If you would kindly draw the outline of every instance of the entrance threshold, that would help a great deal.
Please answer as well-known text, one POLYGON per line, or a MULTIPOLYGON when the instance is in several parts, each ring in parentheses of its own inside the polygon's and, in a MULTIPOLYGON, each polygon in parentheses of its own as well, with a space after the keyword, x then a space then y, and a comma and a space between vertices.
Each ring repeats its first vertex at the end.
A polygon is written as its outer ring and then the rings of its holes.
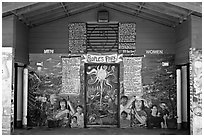
POLYGON ((117 128, 119 126, 115 125, 86 125, 87 128, 111 128, 109 127, 113 128, 113 127, 117 128))

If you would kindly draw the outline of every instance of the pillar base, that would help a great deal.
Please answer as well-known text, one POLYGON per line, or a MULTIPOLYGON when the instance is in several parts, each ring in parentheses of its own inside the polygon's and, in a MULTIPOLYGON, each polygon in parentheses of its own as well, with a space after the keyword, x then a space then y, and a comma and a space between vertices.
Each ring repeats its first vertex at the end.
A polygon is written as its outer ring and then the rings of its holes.
POLYGON ((16 127, 17 128, 22 128, 22 120, 18 121, 17 120, 16 127))
POLYGON ((179 129, 179 131, 182 127, 182 123, 177 123, 177 129, 179 129))

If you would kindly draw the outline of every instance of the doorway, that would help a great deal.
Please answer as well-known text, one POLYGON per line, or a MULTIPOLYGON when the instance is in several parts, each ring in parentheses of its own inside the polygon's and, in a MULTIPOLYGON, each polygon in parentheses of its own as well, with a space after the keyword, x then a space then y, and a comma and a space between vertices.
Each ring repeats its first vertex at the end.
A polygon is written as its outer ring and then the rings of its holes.
POLYGON ((119 78, 119 64, 110 64, 86 63, 85 66, 85 119, 85 127, 119 127, 119 89, 120 85, 119 78))

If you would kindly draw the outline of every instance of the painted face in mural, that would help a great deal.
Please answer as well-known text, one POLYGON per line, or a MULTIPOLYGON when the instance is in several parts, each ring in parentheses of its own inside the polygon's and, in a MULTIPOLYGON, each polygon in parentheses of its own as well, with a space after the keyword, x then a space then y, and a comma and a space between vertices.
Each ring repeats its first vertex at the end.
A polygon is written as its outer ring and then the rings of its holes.
POLYGON ((66 108, 66 102, 64 101, 60 101, 60 106, 61 110, 67 109, 66 108))
POLYGON ((157 107, 158 106, 153 106, 151 110, 152 111, 152 115, 157 115, 158 110, 157 107))
POLYGON ((81 114, 83 110, 81 106, 77 106, 76 111, 80 114, 81 114))
POLYGON ((121 103, 124 107, 127 103, 128 101, 128 98, 126 97, 122 97, 121 99, 121 103))
POLYGON ((141 109, 142 107, 142 100, 135 100, 135 105, 136 109, 141 109))

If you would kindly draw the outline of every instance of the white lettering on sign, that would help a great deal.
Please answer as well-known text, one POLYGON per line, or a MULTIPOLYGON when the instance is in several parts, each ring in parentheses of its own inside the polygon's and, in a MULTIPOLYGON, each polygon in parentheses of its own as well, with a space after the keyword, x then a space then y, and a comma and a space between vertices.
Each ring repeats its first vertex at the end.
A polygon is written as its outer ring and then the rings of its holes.
POLYGON ((86 54, 88 55, 84 55, 84 57, 83 61, 87 63, 89 62, 90 63, 117 63, 121 61, 123 60, 119 58, 122 57, 122 54, 118 55, 119 54, 104 55, 100 55, 86 54))
POLYGON ((46 54, 53 54, 54 52, 54 50, 52 49, 45 49, 44 52, 46 54))
POLYGON ((146 50, 146 54, 163 54, 163 50, 146 50))

